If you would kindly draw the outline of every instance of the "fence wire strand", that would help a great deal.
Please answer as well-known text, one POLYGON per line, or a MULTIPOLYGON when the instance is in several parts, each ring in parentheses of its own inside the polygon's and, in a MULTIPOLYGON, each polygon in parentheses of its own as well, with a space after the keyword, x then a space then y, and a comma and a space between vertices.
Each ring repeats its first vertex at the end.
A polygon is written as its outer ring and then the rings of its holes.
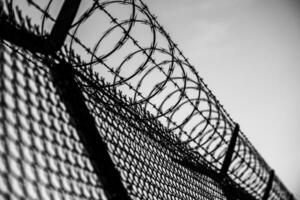
MULTIPOLYGON (((64 47, 52 58, 53 65, 62 61, 70 63, 76 72, 76 82, 81 90, 90 113, 94 118, 99 133, 107 145, 110 154, 122 177, 122 181, 132 198, 145 199, 226 199, 222 186, 211 177, 193 172, 174 160, 190 159, 192 163, 214 171, 216 175, 220 173, 236 123, 219 102, 170 36, 158 22, 156 17, 141 0, 110 0, 104 1, 88 0, 82 2, 73 23, 68 32, 64 47)), ((49 74, 48 55, 32 54, 21 48, 6 42, 1 42, 1 138, 2 146, 0 174, 1 174, 0 193, 3 197, 12 194, 18 198, 36 195, 30 199, 44 199, 44 193, 50 199, 57 195, 63 199, 72 198, 84 199, 88 198, 102 199, 104 194, 101 185, 89 162, 89 156, 76 134, 76 129, 56 91, 49 74), (34 157, 32 162, 44 162, 36 166, 25 159, 25 151, 34 157), (34 171, 33 180, 27 179, 25 166, 34 171), (39 178, 38 170, 45 173, 47 183, 41 184, 43 178, 39 178), (84 174, 83 180, 71 172, 72 170, 84 174), (65 189, 64 178, 69 182, 71 188, 65 189), (39 192, 39 187, 43 187, 47 192, 39 192), (65 176, 64 168, 71 173, 65 176), (62 166, 55 169, 50 166, 62 166), (12 187, 14 181, 18 187, 12 187)), ((271 169, 243 133, 239 131, 227 175, 235 186, 248 193, 255 199, 262 199, 268 183, 271 169)), ((30 0, 24 1, 6 0, 1 3, 1 20, 5 20, 19 29, 23 29, 46 38, 56 21, 62 2, 50 0, 40 1, 30 0)), ((270 191, 269 199, 289 200, 292 196, 276 175, 270 191)))

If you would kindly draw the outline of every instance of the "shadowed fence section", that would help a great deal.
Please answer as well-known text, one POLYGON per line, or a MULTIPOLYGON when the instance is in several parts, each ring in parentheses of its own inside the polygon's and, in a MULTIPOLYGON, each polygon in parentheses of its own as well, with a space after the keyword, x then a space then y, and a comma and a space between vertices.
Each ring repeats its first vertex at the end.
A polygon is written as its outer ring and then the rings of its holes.
POLYGON ((224 109, 177 46, 141 0, 78 1, 57 1, 53 0, 39 1, 25 1, 7 0, 0 3, 0 35, 2 40, 0 47, 1 128, 0 171, 0 195, 5 198, 29 199, 154 199, 258 199, 290 200, 294 199, 276 175, 248 140, 237 124, 224 109))

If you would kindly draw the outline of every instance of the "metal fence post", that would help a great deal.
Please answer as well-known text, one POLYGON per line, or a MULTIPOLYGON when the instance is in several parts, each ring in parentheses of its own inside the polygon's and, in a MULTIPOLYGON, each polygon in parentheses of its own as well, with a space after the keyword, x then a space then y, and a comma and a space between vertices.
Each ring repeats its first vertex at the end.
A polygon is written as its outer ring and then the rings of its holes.
POLYGON ((262 198, 262 200, 267 200, 269 197, 270 191, 271 191, 274 178, 275 172, 274 174, 274 170, 271 170, 269 176, 268 182, 266 187, 265 190, 264 194, 262 198))
POLYGON ((107 150, 107 146, 103 141, 97 129, 94 118, 90 113, 85 103, 84 97, 74 78, 74 73, 73 69, 71 65, 66 63, 61 63, 51 68, 51 73, 53 80, 53 82, 58 91, 62 101, 65 105, 67 110, 75 124, 76 129, 89 155, 94 168, 99 178, 103 184, 102 186, 108 200, 117 200, 121 199, 126 200, 130 200, 127 192, 124 186, 121 181, 121 177, 114 164, 107 150))
POLYGON ((289 200, 296 200, 293 194, 290 194, 290 196, 289 200))
POLYGON ((236 143, 239 131, 239 126, 236 122, 235 127, 232 133, 232 134, 228 147, 222 167, 220 173, 223 177, 224 174, 225 176, 227 172, 231 163, 232 157, 234 152, 234 148, 236 143))
POLYGON ((26 30, 26 28, 18 28, 13 24, 9 20, 0 6, 0 37, 9 41, 15 44, 31 51, 40 53, 45 54, 52 54, 61 48, 64 42, 70 28, 78 10, 81 0, 65 0, 49 36, 43 36, 37 35, 30 30, 26 30))

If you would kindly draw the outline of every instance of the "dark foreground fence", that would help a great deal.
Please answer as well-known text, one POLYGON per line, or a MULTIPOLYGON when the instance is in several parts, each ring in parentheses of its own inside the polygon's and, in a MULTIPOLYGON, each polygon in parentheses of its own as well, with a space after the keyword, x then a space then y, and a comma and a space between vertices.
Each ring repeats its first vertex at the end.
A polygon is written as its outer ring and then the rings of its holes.
POLYGON ((99 1, 95 0, 35 1, 6 0, 0 2, 0 143, 0 199, 44 199, 48 200, 65 199, 176 199, 283 200, 291 200, 295 199, 248 140, 198 75, 194 68, 188 61, 143 2, 138 0, 119 0, 99 1))

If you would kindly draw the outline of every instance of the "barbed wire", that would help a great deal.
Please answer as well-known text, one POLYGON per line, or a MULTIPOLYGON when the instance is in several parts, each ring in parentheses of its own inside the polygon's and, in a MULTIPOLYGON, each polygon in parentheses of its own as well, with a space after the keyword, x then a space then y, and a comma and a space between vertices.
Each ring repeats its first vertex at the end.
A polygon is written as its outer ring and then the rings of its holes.
MULTIPOLYGON (((120 90, 132 99, 127 102, 123 102, 122 106, 133 107, 137 105, 151 113, 145 120, 154 119, 162 123, 167 129, 169 133, 173 135, 192 152, 200 155, 210 164, 212 168, 220 172, 236 124, 198 74, 194 66, 190 64, 188 60, 175 42, 173 42, 170 36, 158 22, 156 16, 151 13, 146 5, 140 0, 110 0, 104 1, 91 0, 83 2, 68 33, 65 43, 65 54, 80 57, 76 62, 73 60, 78 73, 83 73, 79 70, 86 67, 91 75, 90 82, 95 82, 97 76, 103 76, 106 81, 101 84, 87 84, 95 89, 105 88, 113 90, 120 90)), ((239 131, 238 136, 228 174, 230 178, 257 199, 261 199, 269 178, 271 169, 243 133, 239 131)), ((28 14, 34 21, 36 34, 46 36, 55 20, 57 13, 54 8, 59 6, 56 1, 50 0, 42 3, 34 0, 27 0, 29 10, 33 9, 40 14, 35 16, 28 14)), ((25 27, 30 30, 32 26, 28 17, 25 23, 20 13, 27 10, 16 0, 7 0, 4 4, 4 10, 9 17, 10 21, 25 27), (16 12, 18 17, 14 16, 16 12)), ((287 199, 291 197, 288 192, 278 192, 287 190, 277 177, 270 196, 275 199, 287 199)))

